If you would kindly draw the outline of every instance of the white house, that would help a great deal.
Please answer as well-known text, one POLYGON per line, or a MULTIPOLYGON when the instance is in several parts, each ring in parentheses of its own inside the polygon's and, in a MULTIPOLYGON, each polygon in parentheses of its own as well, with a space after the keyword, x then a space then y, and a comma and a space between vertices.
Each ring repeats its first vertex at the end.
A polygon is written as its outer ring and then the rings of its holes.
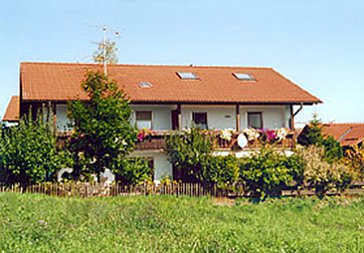
MULTIPOLYGON (((249 67, 173 66, 147 65, 131 65, 119 64, 108 66, 108 77, 115 80, 120 88, 129 96, 133 113, 131 120, 138 128, 152 130, 150 140, 138 143, 136 151, 131 155, 148 157, 154 167, 154 179, 158 181, 166 176, 173 176, 173 170, 164 149, 163 135, 172 130, 178 131, 196 124, 203 128, 216 130, 233 129, 238 132, 248 128, 265 129, 277 129, 284 128, 294 131, 294 118, 304 105, 310 105, 322 102, 271 68, 249 67)), ((102 70, 102 66, 95 64, 52 63, 35 63, 29 62, 20 64, 20 96, 11 100, 3 120, 9 122, 18 120, 19 116, 28 112, 30 108, 35 111, 44 104, 50 104, 53 109, 55 125, 60 132, 69 131, 71 126, 67 117, 67 101, 79 99, 88 100, 86 95, 80 87, 87 70, 102 70)), ((215 148, 223 154, 230 152, 239 152, 242 150, 230 150, 231 146, 226 143, 215 148)))

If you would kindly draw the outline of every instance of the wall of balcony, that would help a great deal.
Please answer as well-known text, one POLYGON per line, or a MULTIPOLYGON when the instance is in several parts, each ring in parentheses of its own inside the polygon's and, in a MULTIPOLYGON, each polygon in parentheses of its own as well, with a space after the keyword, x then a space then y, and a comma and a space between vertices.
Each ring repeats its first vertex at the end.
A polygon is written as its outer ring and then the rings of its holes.
MULTIPOLYGON (((192 126, 192 112, 206 112, 207 114, 208 125, 209 129, 226 129, 231 128, 235 129, 236 125, 236 109, 234 105, 181 105, 182 123, 182 128, 187 128, 192 126)), ((240 129, 244 129, 248 128, 247 112, 262 112, 263 122, 264 128, 271 129, 275 129, 283 127, 289 128, 290 110, 289 106, 240 106, 240 121, 241 119, 240 129)), ((131 119, 132 124, 135 124, 135 111, 152 111, 152 126, 153 130, 172 130, 171 111, 176 109, 176 105, 132 105, 133 112, 131 119)), ((57 131, 67 131, 71 130, 70 121, 67 117, 67 104, 56 104, 57 124, 57 131)))
POLYGON ((254 106, 240 106, 241 129, 245 129, 248 128, 248 120, 247 116, 248 112, 262 112, 263 124, 263 128, 270 129, 274 129, 283 128, 281 127, 289 128, 290 110, 289 106, 258 106, 260 107, 254 106))
POLYGON ((135 111, 152 111, 152 126, 153 130, 171 130, 172 128, 171 115, 171 111, 177 108, 176 107, 175 105, 131 105, 131 109, 132 108, 134 112, 132 114, 131 120, 132 124, 135 124, 135 111))
POLYGON ((182 128, 190 128, 192 125, 192 112, 207 112, 208 129, 226 129, 231 128, 235 129, 236 125, 236 117, 235 106, 233 105, 225 106, 227 105, 181 105, 182 119, 182 128))

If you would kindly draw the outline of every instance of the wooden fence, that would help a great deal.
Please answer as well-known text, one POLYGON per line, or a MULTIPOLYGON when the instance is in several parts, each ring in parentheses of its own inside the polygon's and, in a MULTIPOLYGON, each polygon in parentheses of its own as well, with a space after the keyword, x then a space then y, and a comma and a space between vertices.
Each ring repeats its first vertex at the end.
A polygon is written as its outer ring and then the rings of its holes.
MULTIPOLYGON (((245 193, 243 185, 237 185, 227 188, 220 188, 215 184, 184 183, 158 184, 160 185, 152 184, 153 183, 137 185, 138 186, 119 184, 110 184, 110 185, 99 183, 45 183, 26 186, 17 184, 9 186, 4 186, 0 185, 0 192, 29 193, 39 193, 53 196, 70 197, 117 196, 155 195, 193 196, 194 197, 206 196, 219 197, 228 197, 232 198, 241 197, 249 197, 249 195, 245 193)), ((356 181, 349 188, 342 192, 336 191, 329 191, 327 195, 364 195, 364 182, 356 181)), ((282 192, 282 196, 306 196, 315 195, 314 191, 309 189, 293 190, 287 189, 282 192)))

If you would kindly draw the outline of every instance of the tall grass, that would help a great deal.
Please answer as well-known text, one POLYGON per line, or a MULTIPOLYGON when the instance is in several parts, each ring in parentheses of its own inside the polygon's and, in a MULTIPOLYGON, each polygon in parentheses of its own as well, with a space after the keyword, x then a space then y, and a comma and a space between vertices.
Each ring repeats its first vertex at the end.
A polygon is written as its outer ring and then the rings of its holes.
POLYGON ((258 204, 253 204, 243 201, 232 206, 216 205, 210 198, 196 198, 165 196, 97 198, 84 199, 76 198, 60 198, 34 194, 1 193, 0 198, 0 252, 202 252, 364 252, 364 198, 349 199, 331 198, 320 200, 315 198, 301 199, 288 199, 273 200, 258 204))

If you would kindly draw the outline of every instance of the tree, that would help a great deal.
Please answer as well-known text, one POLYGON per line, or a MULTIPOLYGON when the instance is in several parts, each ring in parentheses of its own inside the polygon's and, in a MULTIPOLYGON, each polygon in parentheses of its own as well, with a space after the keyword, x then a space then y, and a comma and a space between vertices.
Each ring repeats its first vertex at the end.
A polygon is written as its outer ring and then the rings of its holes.
POLYGON ((117 64, 118 62, 117 50, 116 43, 108 40, 106 40, 105 43, 102 42, 98 44, 98 47, 93 56, 93 60, 98 63, 104 63, 105 60, 107 64, 117 64), (105 49, 105 53, 104 51, 105 49))
POLYGON ((339 160, 343 157, 343 150, 339 142, 335 140, 332 136, 324 137, 323 132, 322 123, 317 114, 314 114, 313 118, 308 126, 307 125, 298 139, 298 143, 304 146, 309 146, 314 145, 320 147, 324 147, 324 151, 325 159, 327 162, 331 163, 335 162, 339 160))
POLYGON ((312 120, 310 121, 308 126, 306 126, 302 133, 299 137, 298 140, 299 144, 304 145, 302 146, 318 145, 322 145, 324 139, 322 133, 322 123, 317 114, 315 113, 312 120))
POLYGON ((90 72, 86 74, 85 79, 82 85, 83 90, 88 94, 89 101, 83 101, 77 100, 69 103, 69 118, 74 121, 74 132, 68 144, 69 149, 73 154, 75 164, 74 167, 73 175, 76 180, 80 179, 81 174, 95 174, 99 178, 100 174, 107 168, 111 170, 115 170, 119 161, 127 156, 133 150, 136 139, 136 129, 130 124, 131 110, 126 94, 118 89, 117 85, 114 81, 110 81, 107 76, 98 72, 90 72))
POLYGON ((43 118, 43 114, 38 113, 35 121, 30 113, 21 118, 18 125, 2 129, 0 141, 0 182, 7 184, 20 183, 25 185, 53 180, 55 171, 60 168, 62 162, 56 147, 56 139, 54 133, 52 121, 43 118))

